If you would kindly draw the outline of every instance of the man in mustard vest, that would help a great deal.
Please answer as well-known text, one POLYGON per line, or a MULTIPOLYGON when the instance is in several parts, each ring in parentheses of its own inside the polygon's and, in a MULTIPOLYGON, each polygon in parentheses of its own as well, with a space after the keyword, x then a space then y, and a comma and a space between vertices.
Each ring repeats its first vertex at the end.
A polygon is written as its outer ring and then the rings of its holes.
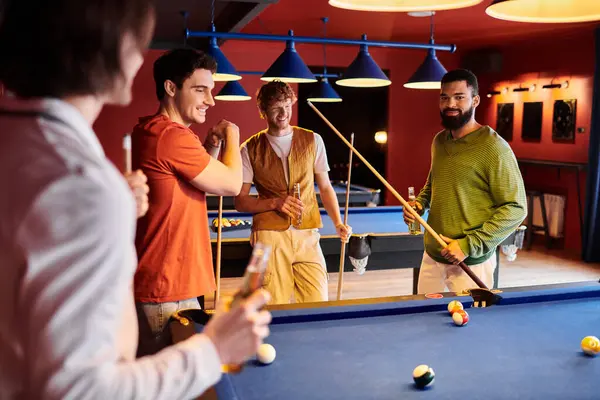
POLYGON ((290 125, 293 104, 298 100, 293 90, 286 82, 274 81, 262 86, 257 96, 258 107, 261 117, 267 121, 267 128, 253 136, 242 144, 243 184, 240 194, 236 197, 235 206, 238 211, 254 213, 251 244, 258 242, 270 244, 273 249, 264 278, 264 287, 272 295, 272 303, 288 303, 293 299, 297 302, 328 301, 328 278, 325 260, 320 247, 318 229, 322 227, 319 207, 314 188, 315 181, 318 186, 323 204, 341 239, 347 243, 352 231, 351 227, 343 224, 336 195, 329 178, 327 156, 322 138, 314 132, 290 125), (300 186, 300 199, 294 199, 292 191, 296 183, 300 186), (253 182, 260 196, 254 197, 249 194, 253 182), (302 215, 301 223, 294 226, 293 222, 298 214, 302 215))

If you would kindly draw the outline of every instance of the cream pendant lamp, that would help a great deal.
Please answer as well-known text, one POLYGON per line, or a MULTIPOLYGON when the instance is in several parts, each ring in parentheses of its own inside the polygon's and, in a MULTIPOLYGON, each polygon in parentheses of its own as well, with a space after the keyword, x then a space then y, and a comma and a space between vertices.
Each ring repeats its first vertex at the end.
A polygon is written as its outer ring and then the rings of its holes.
POLYGON ((498 19, 511 21, 531 23, 566 23, 587 22, 600 20, 600 0, 494 0, 490 6, 486 8, 486 13, 491 16, 498 19))
POLYGON ((364 11, 387 12, 403 12, 447 10, 468 7, 476 5, 484 0, 329 0, 329 4, 335 7, 353 10, 364 11))

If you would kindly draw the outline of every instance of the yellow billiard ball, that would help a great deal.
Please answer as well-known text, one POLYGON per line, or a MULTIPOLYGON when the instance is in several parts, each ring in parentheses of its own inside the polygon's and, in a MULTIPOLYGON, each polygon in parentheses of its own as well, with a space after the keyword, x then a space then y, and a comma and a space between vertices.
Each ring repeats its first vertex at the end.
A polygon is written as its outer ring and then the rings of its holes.
POLYGON ((460 301, 454 300, 449 303, 447 308, 449 313, 452 315, 455 311, 461 310, 464 308, 462 303, 460 301))
POLYGON ((581 342, 581 347, 583 352, 588 355, 593 356, 597 355, 600 351, 600 341, 597 337, 591 336, 586 336, 581 342))

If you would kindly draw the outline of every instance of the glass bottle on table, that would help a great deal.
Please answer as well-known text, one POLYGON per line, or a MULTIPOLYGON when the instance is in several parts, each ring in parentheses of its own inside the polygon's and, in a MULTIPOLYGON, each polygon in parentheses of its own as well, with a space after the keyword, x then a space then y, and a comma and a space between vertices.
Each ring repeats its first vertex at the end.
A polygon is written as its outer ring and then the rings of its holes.
MULTIPOLYGON (((263 280, 269 258, 271 253, 271 249, 270 245, 259 242, 254 245, 252 254, 243 277, 241 285, 239 289, 234 295, 231 301, 228 305, 228 310, 236 307, 240 302, 249 297, 263 286, 263 280)), ((224 364, 222 367, 222 373, 238 374, 243 369, 243 365, 231 364, 224 364)))
MULTIPOLYGON (((409 224, 409 233, 413 235, 417 235, 422 233, 421 230, 420 224, 416 218, 414 222, 409 224)), ((408 197, 410 202, 414 202, 416 199, 414 189, 414 187, 409 187, 408 190, 408 197)), ((415 211, 417 211, 418 212, 419 211, 415 209, 415 211)), ((410 211, 405 211, 408 212, 410 211)))
MULTIPOLYGON (((292 219, 292 224, 295 228, 299 229, 302 223, 302 213, 297 213, 292 219)), ((292 196, 296 199, 301 200, 300 185, 299 183, 295 183, 293 187, 293 191, 292 196)))

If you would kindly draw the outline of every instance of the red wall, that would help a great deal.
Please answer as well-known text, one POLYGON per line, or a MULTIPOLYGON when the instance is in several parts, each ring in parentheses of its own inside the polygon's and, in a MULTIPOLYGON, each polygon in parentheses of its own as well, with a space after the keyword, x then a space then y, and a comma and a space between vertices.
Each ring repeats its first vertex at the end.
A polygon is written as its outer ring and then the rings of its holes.
MULTIPOLYGON (((525 86, 534 83, 538 85, 534 92, 512 92, 488 98, 484 96, 478 114, 480 122, 496 127, 496 109, 498 103, 515 103, 514 116, 513 139, 510 143, 518 158, 586 163, 588 158, 589 137, 591 117, 594 65, 594 43, 593 30, 565 37, 528 42, 502 49, 503 63, 502 73, 480 76, 481 91, 498 90, 508 86, 512 89, 521 83, 525 86), (575 143, 556 143, 552 141, 553 102, 558 99, 577 99, 576 127, 584 128, 585 133, 575 133, 575 143), (521 139, 523 102, 543 101, 543 114, 542 137, 540 142, 526 142, 521 139), (559 83, 566 79, 570 81, 569 89, 541 89, 542 85, 549 83, 554 77, 559 83)), ((555 168, 528 167, 524 176, 526 187, 566 196, 565 235, 564 245, 566 249, 577 250, 581 249, 581 239, 576 190, 576 174, 562 170, 559 177, 555 168)), ((585 200, 585 173, 581 173, 581 180, 582 206, 585 200)))

